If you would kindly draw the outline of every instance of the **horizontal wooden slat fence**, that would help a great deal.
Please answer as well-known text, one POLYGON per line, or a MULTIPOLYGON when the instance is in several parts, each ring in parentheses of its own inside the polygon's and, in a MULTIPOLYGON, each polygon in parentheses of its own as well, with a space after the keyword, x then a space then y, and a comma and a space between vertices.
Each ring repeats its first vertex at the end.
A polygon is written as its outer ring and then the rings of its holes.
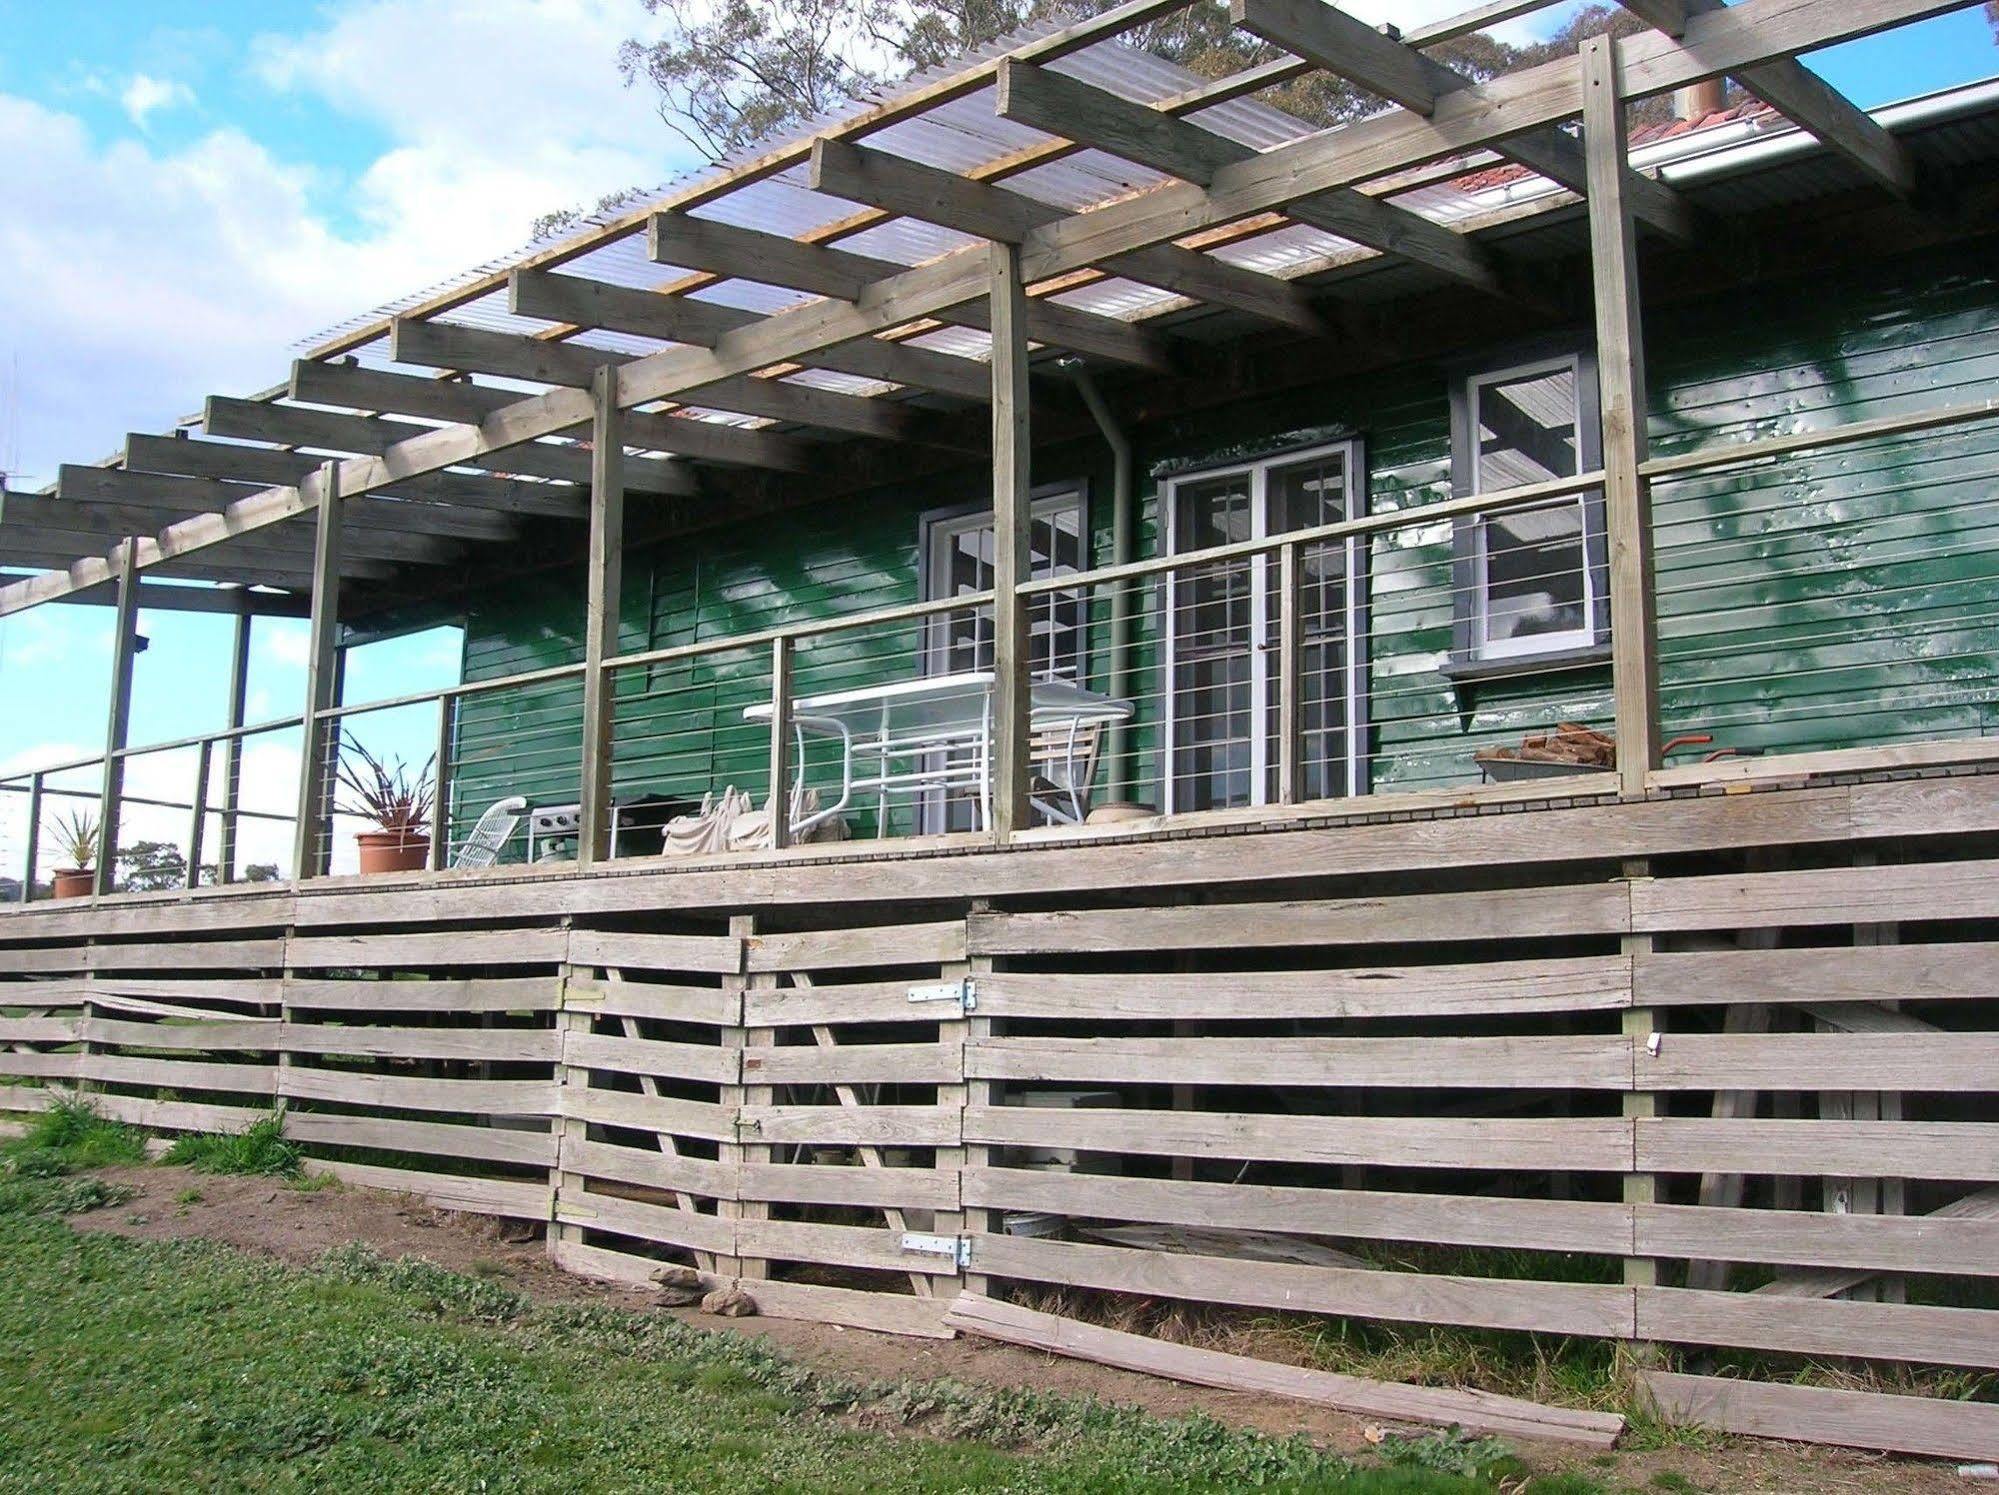
MULTIPOLYGON (((1681 1363, 1652 1377, 1661 1402, 1753 1428, 1778 1417, 1787 1388, 1693 1376, 1714 1351, 1752 1352, 1788 1378, 1807 1360, 1982 1372, 1999 1369, 1999 863, 1985 816, 1960 831, 1945 817, 1880 865, 1835 822, 1815 844, 1793 834, 1648 859, 1460 860, 1448 827, 1491 843, 1475 819, 1429 824, 1437 864, 1422 872, 1266 879, 1252 850, 1240 878, 975 897, 952 891, 906 901, 746 898, 696 897, 653 913, 535 910, 458 926, 412 917, 404 899, 338 894, 347 923, 300 920, 300 900, 239 900, 240 919, 150 917, 129 935, 0 923, 0 1107, 31 1110, 79 1088, 109 1114, 164 1130, 236 1128, 282 1104, 288 1133, 341 1175, 464 1209, 548 1222, 551 1252, 570 1269, 641 1284, 673 1264, 750 1290, 764 1312, 938 1336, 959 1290, 1105 1306, 1154 1299, 1409 1325, 1583 1336, 1671 1347, 1681 1363)), ((1922 1401, 1925 1446, 1962 1450, 1985 1436, 1991 1404, 1922 1401)), ((1736 796, 1748 825, 1774 824, 1766 801, 1815 811, 1824 789, 1736 796)), ((1962 805, 1963 790, 1916 784, 1931 804, 1962 805)), ((1126 867, 1133 848, 1108 844, 1106 867, 1126 867)), ((1879 814, 1908 828, 1880 785, 1879 814)))

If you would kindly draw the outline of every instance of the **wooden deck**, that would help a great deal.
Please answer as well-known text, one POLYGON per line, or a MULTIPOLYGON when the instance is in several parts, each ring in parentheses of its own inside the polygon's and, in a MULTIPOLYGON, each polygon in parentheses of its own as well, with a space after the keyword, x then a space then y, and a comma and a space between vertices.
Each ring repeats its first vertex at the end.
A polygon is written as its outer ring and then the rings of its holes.
MULTIPOLYGON (((0 919, 0 1058, 18 1110, 81 1086, 109 1113, 163 1129, 237 1127, 282 1101, 291 1133, 349 1178, 419 1191, 448 1206, 549 1221, 552 1252, 574 1270, 640 1282, 667 1259, 749 1285, 764 1312, 941 1336, 955 1295, 1034 1284, 1298 1313, 1756 1351, 1778 1368, 1809 1359, 1999 1370, 1999 1118, 1999 761, 1974 743, 1935 753, 1751 765, 1625 801, 1597 785, 1499 789, 974 844, 954 839, 724 860, 337 880, 31 906, 0 919)), ((1828 1415, 1797 1386, 1713 1383, 1674 1372, 1656 1387, 1667 1407, 1745 1427, 1777 1425, 1791 1396, 1810 1425, 1876 1446, 1919 1424, 1925 1448, 1971 1452, 1992 1422, 1989 1405, 1924 1401, 1920 1420, 1828 1415)))

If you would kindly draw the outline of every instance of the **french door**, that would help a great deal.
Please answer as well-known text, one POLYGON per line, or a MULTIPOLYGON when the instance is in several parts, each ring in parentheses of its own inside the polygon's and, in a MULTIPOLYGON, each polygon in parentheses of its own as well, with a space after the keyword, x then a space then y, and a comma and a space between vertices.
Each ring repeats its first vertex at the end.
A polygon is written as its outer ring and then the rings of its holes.
MULTIPOLYGON (((1167 603, 1168 754, 1165 809, 1183 811, 1267 804, 1278 799, 1280 560, 1273 552, 1176 569, 1169 583, 1167 603)), ((1306 798, 1330 798, 1365 792, 1365 546, 1354 538, 1313 543, 1300 549, 1300 758, 1306 798)), ((1170 553, 1183 554, 1335 523, 1359 515, 1364 505, 1364 469, 1356 441, 1174 479, 1166 489, 1170 553)))

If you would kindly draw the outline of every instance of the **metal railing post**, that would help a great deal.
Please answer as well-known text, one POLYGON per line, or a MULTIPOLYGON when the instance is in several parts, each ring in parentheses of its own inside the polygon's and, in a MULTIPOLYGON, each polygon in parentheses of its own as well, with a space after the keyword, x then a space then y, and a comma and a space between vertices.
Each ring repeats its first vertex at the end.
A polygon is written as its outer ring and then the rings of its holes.
POLYGON ((1279 804, 1294 805, 1303 797, 1302 748, 1302 680, 1301 557, 1299 544, 1293 540, 1279 550, 1278 730, 1277 792, 1279 804))
POLYGON ((769 796, 767 804, 771 827, 772 849, 781 849, 791 844, 790 785, 793 770, 790 760, 792 709, 791 674, 791 639, 781 634, 771 642, 771 713, 769 756, 769 796))

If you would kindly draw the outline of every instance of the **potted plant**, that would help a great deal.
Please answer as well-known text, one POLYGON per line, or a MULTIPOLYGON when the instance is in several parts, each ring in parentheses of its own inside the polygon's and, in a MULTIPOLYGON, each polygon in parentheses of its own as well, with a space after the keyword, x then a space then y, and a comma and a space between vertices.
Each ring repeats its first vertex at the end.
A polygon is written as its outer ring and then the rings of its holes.
POLYGON ((69 865, 56 867, 53 872, 53 896, 58 899, 88 896, 93 893, 95 885, 94 865, 98 850, 99 826, 95 816, 79 810, 54 819, 52 829, 59 853, 68 859, 69 865))
POLYGON ((337 772, 338 787, 337 812, 372 824, 376 828, 355 833, 361 874, 422 869, 426 863, 430 842, 429 829, 434 793, 430 759, 413 773, 400 758, 385 763, 357 741, 344 744, 337 772))

